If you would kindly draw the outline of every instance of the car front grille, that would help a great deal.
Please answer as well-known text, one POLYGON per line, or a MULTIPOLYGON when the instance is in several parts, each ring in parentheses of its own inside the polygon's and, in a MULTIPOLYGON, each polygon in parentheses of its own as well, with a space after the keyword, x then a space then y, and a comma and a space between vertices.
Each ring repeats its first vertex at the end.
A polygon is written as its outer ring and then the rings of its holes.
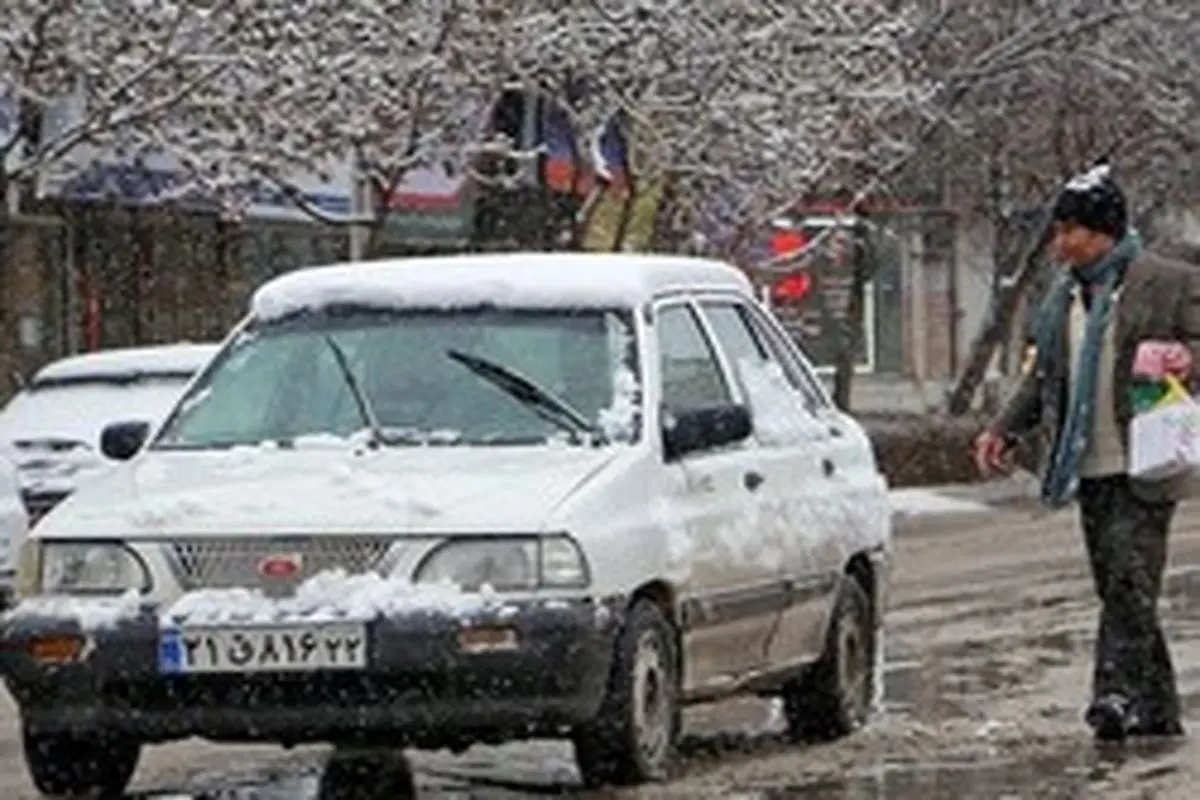
POLYGON ((292 586, 323 571, 341 569, 352 574, 383 571, 385 558, 392 543, 392 539, 380 537, 343 536, 317 536, 282 539, 232 538, 176 538, 168 545, 172 563, 177 578, 184 589, 254 587, 264 586, 264 578, 259 568, 266 559, 283 556, 298 564, 298 570, 285 581, 292 586))
POLYGON ((35 524, 58 504, 68 496, 69 492, 48 492, 22 491, 22 499, 29 517, 30 526, 35 524))

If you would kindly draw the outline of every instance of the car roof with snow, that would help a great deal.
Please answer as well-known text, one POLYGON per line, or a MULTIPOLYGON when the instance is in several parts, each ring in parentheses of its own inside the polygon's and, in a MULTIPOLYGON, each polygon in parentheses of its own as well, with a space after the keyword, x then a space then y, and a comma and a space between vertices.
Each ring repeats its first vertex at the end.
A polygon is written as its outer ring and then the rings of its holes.
POLYGON ((658 295, 686 289, 698 289, 752 292, 752 285, 740 270, 718 260, 647 254, 560 253, 507 253, 445 256, 348 263, 302 269, 283 275, 260 287, 250 302, 251 315, 265 321, 298 312, 335 306, 359 306, 369 308, 465 308, 483 306, 539 308, 633 308, 658 295))
POLYGON ((131 381, 143 378, 170 378, 187 379, 204 367, 214 356, 220 347, 216 344, 183 342, 174 344, 140 347, 118 348, 74 355, 56 361, 42 368, 30 382, 33 388, 81 382, 131 381))

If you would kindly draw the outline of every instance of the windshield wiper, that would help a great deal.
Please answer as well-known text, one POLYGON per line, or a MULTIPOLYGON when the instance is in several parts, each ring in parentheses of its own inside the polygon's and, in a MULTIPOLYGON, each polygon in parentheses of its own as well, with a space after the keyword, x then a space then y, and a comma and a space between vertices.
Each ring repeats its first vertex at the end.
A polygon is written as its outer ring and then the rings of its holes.
POLYGON ((361 418, 370 433, 370 438, 367 443, 368 447, 377 448, 386 442, 381 426, 368 397, 362 388, 353 370, 343 349, 328 333, 323 337, 333 353, 344 380, 354 399, 361 418))
POLYGON ((596 444, 605 444, 608 440, 599 427, 591 422, 564 400, 525 377, 508 368, 484 358, 452 349, 447 351, 447 356, 466 367, 473 373, 496 386, 524 405, 544 420, 577 437, 584 433, 596 444))

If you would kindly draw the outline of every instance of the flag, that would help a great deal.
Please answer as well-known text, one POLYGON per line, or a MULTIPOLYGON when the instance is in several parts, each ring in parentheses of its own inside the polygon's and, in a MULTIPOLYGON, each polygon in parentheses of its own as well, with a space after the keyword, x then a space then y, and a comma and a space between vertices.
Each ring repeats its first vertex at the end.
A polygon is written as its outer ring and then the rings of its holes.
POLYGON ((556 192, 571 193, 576 189, 576 173, 579 156, 575 135, 575 129, 567 110, 561 103, 546 99, 541 101, 540 142, 543 152, 541 163, 542 178, 548 188, 556 192))
POLYGON ((596 132, 591 141, 591 156, 594 174, 598 183, 605 188, 628 189, 630 180, 629 147, 625 133, 624 116, 620 111, 609 116, 596 132))

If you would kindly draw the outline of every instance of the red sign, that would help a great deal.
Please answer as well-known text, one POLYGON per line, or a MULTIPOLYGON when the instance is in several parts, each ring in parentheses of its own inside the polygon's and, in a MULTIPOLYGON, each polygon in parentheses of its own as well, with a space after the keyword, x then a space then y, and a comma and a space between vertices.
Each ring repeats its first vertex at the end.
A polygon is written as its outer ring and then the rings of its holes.
POLYGON ((806 271, 798 271, 790 274, 778 280, 772 285, 771 294, 773 301, 777 303, 793 303, 804 299, 812 289, 812 278, 806 271))
POLYGON ((772 236, 770 244, 773 255, 781 257, 797 253, 803 250, 808 245, 808 238, 802 231, 791 229, 780 229, 772 236))

